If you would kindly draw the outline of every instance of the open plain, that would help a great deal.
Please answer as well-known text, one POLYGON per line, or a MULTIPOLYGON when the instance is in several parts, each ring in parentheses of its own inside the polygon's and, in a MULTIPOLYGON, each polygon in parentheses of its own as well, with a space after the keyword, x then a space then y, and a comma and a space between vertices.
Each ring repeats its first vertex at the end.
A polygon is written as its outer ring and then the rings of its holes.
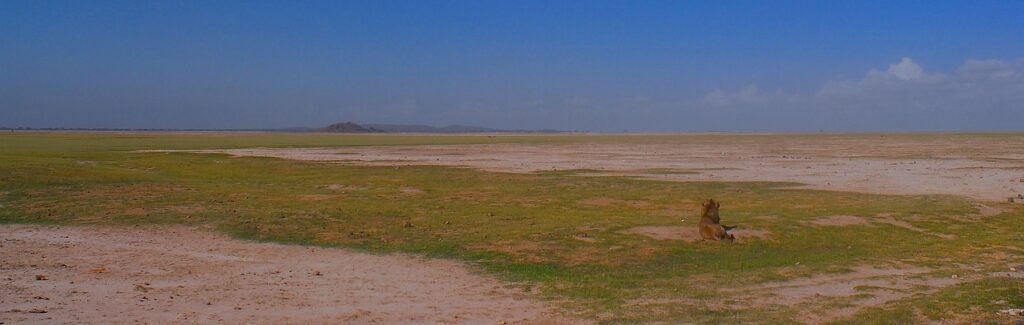
POLYGON ((1009 201, 1024 192, 1024 133, 842 134, 450 135, 354 135, 249 133, 14 133, 0 135, 0 223, 0 254, 0 321, 199 322, 206 320, 283 322, 552 323, 946 323, 1011 322, 1019 318, 1003 311, 1024 308, 1024 204, 1009 201), (702 242, 696 231, 700 202, 709 197, 722 202, 722 222, 737 225, 735 243, 702 242))
POLYGON ((319 161, 345 161, 373 165, 422 165, 465 166, 495 172, 525 172, 581 170, 591 175, 622 175, 674 181, 766 181, 803 183, 806 188, 886 194, 952 194, 988 201, 1001 201, 1024 192, 1024 144, 1018 136, 995 137, 933 135, 815 135, 801 136, 773 135, 709 135, 686 138, 659 137, 640 143, 626 141, 538 144, 492 144, 401 146, 346 148, 281 148, 210 150, 200 152, 319 161))

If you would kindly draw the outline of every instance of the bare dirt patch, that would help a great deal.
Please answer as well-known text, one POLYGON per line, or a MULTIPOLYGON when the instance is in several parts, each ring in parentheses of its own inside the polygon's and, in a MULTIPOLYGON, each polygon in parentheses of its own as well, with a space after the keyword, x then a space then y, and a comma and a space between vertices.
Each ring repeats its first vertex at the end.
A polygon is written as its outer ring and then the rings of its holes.
POLYGON ((582 233, 571 236, 572 239, 585 242, 592 243, 596 243, 598 240, 592 236, 586 233, 582 233))
POLYGON ((751 238, 769 239, 771 235, 771 232, 766 230, 748 229, 739 228, 728 231, 728 233, 734 235, 737 241, 742 241, 751 238))
POLYGON ((309 195, 302 195, 298 196, 298 200, 301 201, 310 202, 330 200, 340 198, 335 195, 313 194, 309 195))
POLYGON ((605 207, 610 206, 621 205, 641 208, 650 206, 649 202, 638 200, 625 200, 610 198, 602 197, 586 198, 578 202, 583 205, 605 207))
POLYGON ((1020 279, 1024 279, 1024 271, 1011 271, 1009 272, 995 272, 990 274, 990 276, 995 277, 1002 277, 1020 279))
POLYGON ((320 186, 319 188, 335 191, 343 191, 341 192, 347 191, 362 190, 367 189, 364 187, 351 185, 341 184, 327 184, 329 185, 320 186))
POLYGON ((904 220, 897 219, 887 214, 882 214, 875 217, 870 220, 864 217, 844 215, 827 216, 818 218, 807 223, 820 226, 845 226, 881 224, 894 226, 927 235, 935 236, 946 239, 955 239, 956 235, 950 234, 933 232, 916 226, 904 220))
POLYGON ((999 215, 1010 210, 1004 208, 994 207, 979 203, 974 205, 978 210, 978 216, 985 217, 989 217, 999 215))
POLYGON ((810 223, 815 225, 826 226, 840 226, 863 225, 867 225, 868 221, 864 218, 856 216, 844 215, 835 215, 833 216, 829 216, 818 218, 814 220, 809 222, 810 223))
POLYGON ((658 240, 681 240, 689 242, 694 242, 702 240, 702 239, 696 226, 644 226, 640 227, 635 227, 623 230, 618 233, 629 234, 646 236, 658 240))
POLYGON ((513 323, 556 324, 580 322, 559 316, 554 310, 523 293, 454 261, 425 259, 402 255, 372 255, 337 249, 295 246, 234 240, 202 229, 177 226, 118 228, 1 225, 0 233, 0 304, 4 312, 2 319, 18 323, 276 323, 475 323, 496 324, 502 321, 513 323))
POLYGON ((413 187, 401 187, 400 190, 401 193, 408 196, 414 196, 423 194, 426 192, 421 189, 413 187))
POLYGON ((934 232, 921 228, 917 227, 910 223, 905 221, 896 219, 890 216, 879 216, 872 221, 878 223, 886 224, 906 229, 912 231, 928 235, 939 237, 945 239, 954 239, 957 237, 952 234, 938 233, 934 232))
POLYGON ((930 269, 917 267, 905 268, 884 268, 869 266, 860 266, 847 273, 818 275, 781 282, 770 283, 751 288, 753 292, 765 292, 774 304, 790 306, 801 306, 798 319, 804 322, 817 324, 852 315, 864 308, 882 305, 890 301, 908 297, 915 293, 929 292, 958 283, 963 279, 947 277, 932 277, 926 276, 930 269), (830 302, 842 302, 848 306, 837 308, 826 304, 830 302))

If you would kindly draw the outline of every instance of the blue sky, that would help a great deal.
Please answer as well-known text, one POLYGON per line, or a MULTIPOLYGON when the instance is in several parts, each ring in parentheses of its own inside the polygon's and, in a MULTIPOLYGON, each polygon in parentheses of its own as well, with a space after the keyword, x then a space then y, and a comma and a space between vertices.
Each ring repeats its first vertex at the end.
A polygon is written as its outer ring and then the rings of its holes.
POLYGON ((467 124, 503 128, 615 131, 817 131, 1022 130, 1024 109, 1024 2, 860 1, 380 1, 7 1, 0 2, 0 127, 263 128, 324 125, 337 121, 434 124, 467 124))

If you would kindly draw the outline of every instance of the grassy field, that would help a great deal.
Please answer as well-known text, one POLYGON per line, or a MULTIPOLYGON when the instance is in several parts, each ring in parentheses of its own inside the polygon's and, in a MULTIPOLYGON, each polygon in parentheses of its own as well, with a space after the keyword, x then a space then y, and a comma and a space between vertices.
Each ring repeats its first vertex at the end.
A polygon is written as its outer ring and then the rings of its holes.
MULTIPOLYGON (((289 243, 347 247, 375 252, 405 252, 467 261, 561 305, 574 314, 608 324, 653 321, 711 323, 731 322, 774 323, 799 322, 804 314, 843 308, 850 303, 826 298, 794 304, 772 303, 772 293, 756 287, 813 275, 843 274, 860 267, 923 269, 922 278, 962 277, 957 283, 937 289, 907 287, 905 297, 834 319, 839 322, 882 323, 951 320, 957 322, 1010 321, 996 313, 1000 309, 1024 307, 1024 282, 990 274, 1024 263, 1024 211, 1019 206, 997 205, 1006 212, 981 218, 970 200, 949 196, 891 196, 796 189, 786 183, 687 183, 576 175, 575 171, 511 174, 432 166, 378 167, 206 154, 149 152, 138 150, 264 147, 318 147, 417 144, 664 140, 666 136, 635 137, 567 135, 519 136, 443 136, 250 134, 12 133, 0 135, 0 222, 67 224, 210 224, 237 237, 289 243), (725 222, 767 232, 769 236, 726 243, 661 240, 621 232, 636 226, 695 226, 701 200, 712 197, 721 200, 725 222), (884 216, 910 224, 915 229, 876 223, 838 227, 814 226, 807 222, 829 215, 884 216)), ((872 296, 872 288, 860 288, 865 296, 872 296)))

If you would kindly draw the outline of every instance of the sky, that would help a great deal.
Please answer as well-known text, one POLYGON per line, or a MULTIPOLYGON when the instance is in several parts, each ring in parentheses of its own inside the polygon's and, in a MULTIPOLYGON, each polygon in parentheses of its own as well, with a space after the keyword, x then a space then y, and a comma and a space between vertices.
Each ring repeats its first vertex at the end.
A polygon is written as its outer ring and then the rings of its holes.
POLYGON ((490 1, 386 1, 84 1, 0 0, 0 127, 241 129, 321 126, 336 122, 425 124, 440 126, 455 124, 514 129, 683 132, 692 131, 1024 131, 1024 1, 490 1))

